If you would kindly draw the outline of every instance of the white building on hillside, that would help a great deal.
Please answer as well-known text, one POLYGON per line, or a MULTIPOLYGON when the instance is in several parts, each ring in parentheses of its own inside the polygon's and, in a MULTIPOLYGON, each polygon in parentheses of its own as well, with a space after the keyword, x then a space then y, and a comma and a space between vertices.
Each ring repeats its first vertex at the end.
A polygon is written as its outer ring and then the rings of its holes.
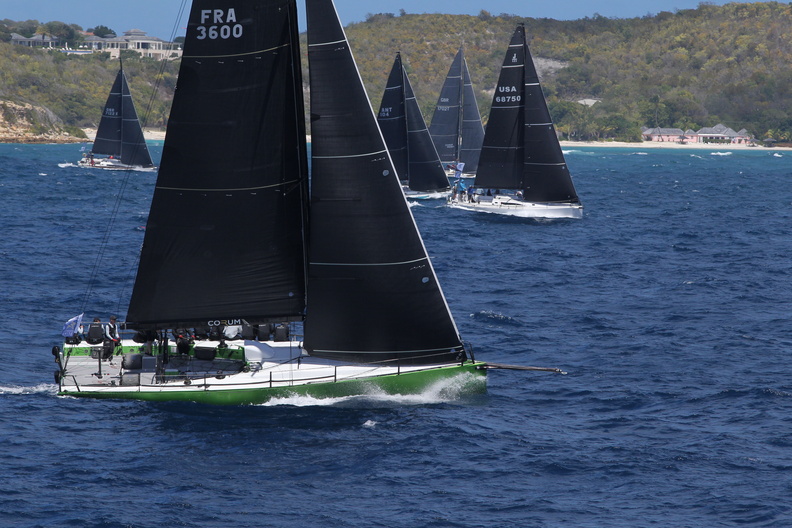
POLYGON ((158 59, 179 58, 182 53, 181 44, 167 42, 157 37, 150 37, 144 31, 137 29, 130 29, 121 36, 103 38, 93 35, 85 36, 85 48, 95 52, 109 52, 112 58, 118 58, 122 50, 134 51, 143 56, 158 59))

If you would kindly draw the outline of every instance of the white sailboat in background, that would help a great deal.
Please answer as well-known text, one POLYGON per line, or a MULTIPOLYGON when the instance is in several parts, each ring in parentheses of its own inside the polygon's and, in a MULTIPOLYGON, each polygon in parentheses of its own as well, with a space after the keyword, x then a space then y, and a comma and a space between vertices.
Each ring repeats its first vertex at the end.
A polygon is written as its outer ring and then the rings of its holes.
POLYGON ((520 25, 516 28, 505 57, 493 100, 475 180, 475 192, 456 193, 449 203, 452 207, 474 211, 530 218, 582 218, 583 210, 557 137, 526 40, 524 27, 520 25))

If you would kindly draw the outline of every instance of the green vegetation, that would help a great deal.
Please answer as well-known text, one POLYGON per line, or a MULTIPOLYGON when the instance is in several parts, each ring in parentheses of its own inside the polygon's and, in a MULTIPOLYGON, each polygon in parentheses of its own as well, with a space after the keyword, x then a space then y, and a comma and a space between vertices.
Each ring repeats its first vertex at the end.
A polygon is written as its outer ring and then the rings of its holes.
MULTIPOLYGON (((101 113, 119 66, 118 61, 110 60, 107 53, 84 55, 67 55, 57 51, 46 51, 15 45, 0 43, 0 100, 22 104, 28 103, 48 109, 64 122, 67 131, 78 127, 90 127, 98 125, 101 113)), ((178 66, 172 63, 163 63, 131 53, 123 55, 124 67, 137 108, 144 126, 153 127, 164 126, 169 112, 178 66)))
MULTIPOLYGON (((456 50, 463 45, 478 95, 482 116, 487 119, 492 93, 509 39, 517 23, 524 23, 557 128, 572 139, 612 139, 640 141, 640 126, 691 129, 723 123, 737 130, 745 128, 759 139, 792 140, 792 5, 772 2, 717 6, 701 3, 698 8, 631 19, 613 19, 599 16, 573 21, 525 18, 483 11, 477 16, 392 14, 370 14, 366 21, 346 27, 363 78, 376 111, 396 51, 401 51, 424 114, 430 119, 440 86, 456 50), (591 107, 576 103, 584 98, 600 101, 591 107)), ((12 31, 28 36, 42 28, 65 35, 80 26, 32 21, 13 23, 7 20, 0 23, 0 100, 45 106, 70 126, 95 125, 118 65, 105 55, 71 56, 5 44, 12 31)), ((125 67, 141 118, 147 115, 147 126, 165 125, 174 86, 178 63, 162 64, 130 55, 125 60, 125 67)))
POLYGON ((511 35, 517 23, 524 22, 534 58, 563 61, 567 67, 541 78, 557 128, 572 138, 639 140, 640 126, 691 129, 723 123, 737 130, 745 128, 759 139, 770 136, 784 141, 792 139, 792 8, 789 4, 763 2, 717 6, 701 3, 698 8, 631 19, 612 19, 599 16, 573 21, 525 18, 509 15, 494 16, 483 10, 479 16, 371 14, 366 21, 346 28, 373 103, 377 106, 395 52, 401 50, 421 106, 429 117, 442 81, 458 46, 464 46, 474 84, 479 90, 482 115, 486 118, 493 88, 511 35), (575 102, 582 99, 597 99, 601 102, 589 108, 575 102))

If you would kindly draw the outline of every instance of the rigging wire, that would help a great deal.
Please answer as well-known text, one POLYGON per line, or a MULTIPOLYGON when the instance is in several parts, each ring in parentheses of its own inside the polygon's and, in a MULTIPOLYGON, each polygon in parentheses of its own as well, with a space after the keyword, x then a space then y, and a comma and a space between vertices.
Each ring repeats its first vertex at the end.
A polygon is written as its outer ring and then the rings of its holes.
MULTIPOLYGON (((84 313, 89 300, 94 292, 99 273, 111 235, 115 226, 116 221, 133 170, 127 169, 121 182, 120 189, 118 193, 110 215, 110 219, 103 234, 92 270, 89 276, 87 288, 81 304, 80 311, 84 313)), ((162 59, 154 84, 151 95, 140 120, 142 125, 147 123, 152 113, 155 100, 160 88, 165 70, 170 62, 167 57, 162 59)), ((190 0, 181 0, 177 15, 171 30, 169 41, 174 41, 185 11, 190 0)), ((129 284, 138 262, 134 261, 130 266, 128 274, 123 284, 129 284)), ((120 291, 116 309, 116 313, 120 312, 126 290, 124 286, 120 291)))

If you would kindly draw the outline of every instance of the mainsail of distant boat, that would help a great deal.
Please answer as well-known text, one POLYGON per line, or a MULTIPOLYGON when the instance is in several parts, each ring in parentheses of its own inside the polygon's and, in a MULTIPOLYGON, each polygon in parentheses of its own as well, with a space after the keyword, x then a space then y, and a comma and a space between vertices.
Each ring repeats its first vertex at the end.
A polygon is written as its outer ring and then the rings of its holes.
POLYGON ((429 129, 442 163, 448 165, 460 162, 465 164, 462 173, 475 174, 478 168, 480 151, 484 135, 484 131, 473 87, 463 49, 460 48, 453 61, 442 87, 429 129))
POLYGON ((464 347, 393 166, 332 0, 306 0, 310 73, 312 153, 310 197, 296 0, 194 0, 159 173, 124 327, 138 331, 135 338, 91 346, 70 335, 63 349, 54 347, 61 396, 192 401, 219 404, 251 404, 291 395, 333 397, 377 391, 414 394, 451 378, 469 393, 485 391, 486 364, 472 360, 472 353, 464 347))
POLYGON ((400 179, 406 186, 405 193, 408 198, 443 197, 441 193, 448 190, 449 183, 413 91, 409 78, 402 64, 401 54, 397 52, 384 92, 377 119, 395 167, 400 179))
POLYGON ((123 68, 120 67, 106 102, 91 151, 83 156, 79 162, 79 166, 108 169, 152 168, 154 164, 149 153, 123 68), (108 157, 98 157, 104 155, 108 157))
POLYGON ((516 28, 506 54, 494 96, 475 181, 476 192, 468 192, 451 200, 452 206, 464 209, 515 216, 541 218, 582 218, 582 208, 553 125, 526 40, 524 27, 520 25, 516 28))

